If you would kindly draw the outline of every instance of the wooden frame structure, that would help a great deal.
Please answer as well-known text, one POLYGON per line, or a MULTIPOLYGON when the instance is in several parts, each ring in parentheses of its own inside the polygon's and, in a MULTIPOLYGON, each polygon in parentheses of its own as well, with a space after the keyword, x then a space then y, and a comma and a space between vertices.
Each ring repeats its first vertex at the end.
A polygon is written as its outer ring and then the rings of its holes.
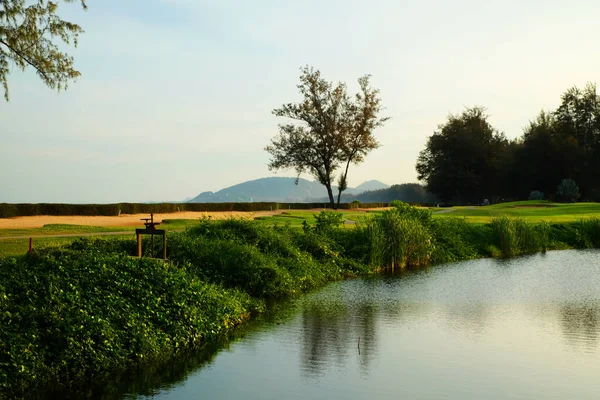
POLYGON ((143 253, 142 248, 142 235, 147 234, 151 235, 151 257, 154 258, 155 256, 155 246, 154 235, 162 236, 163 250, 162 259, 165 260, 167 259, 166 241, 166 231, 157 229, 155 227, 161 223, 154 222, 152 213, 150 218, 143 218, 146 228, 142 229, 136 229, 137 249, 137 257, 142 257, 143 253))

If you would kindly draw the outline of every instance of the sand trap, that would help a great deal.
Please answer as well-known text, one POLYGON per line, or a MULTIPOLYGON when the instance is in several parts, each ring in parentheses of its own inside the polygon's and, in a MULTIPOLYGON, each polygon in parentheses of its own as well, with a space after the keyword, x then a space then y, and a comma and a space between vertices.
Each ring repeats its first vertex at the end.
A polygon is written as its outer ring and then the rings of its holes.
MULTIPOLYGON (((0 219, 0 229, 17 229, 40 228, 48 224, 61 224, 112 227, 143 227, 143 222, 140 218, 148 218, 150 214, 123 214, 120 216, 32 216, 0 219)), ((250 218, 280 214, 282 211, 263 211, 259 212, 182 212, 176 213, 154 214, 154 221, 161 222, 165 219, 198 219, 209 216, 213 219, 225 219, 233 217, 240 218, 250 218)))

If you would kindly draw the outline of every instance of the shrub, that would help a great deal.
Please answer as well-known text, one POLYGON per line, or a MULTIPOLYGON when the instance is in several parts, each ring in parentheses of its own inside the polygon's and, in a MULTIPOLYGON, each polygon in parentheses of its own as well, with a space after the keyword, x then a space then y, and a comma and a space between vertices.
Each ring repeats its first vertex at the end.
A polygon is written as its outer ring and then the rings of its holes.
POLYGON ((342 213, 337 212, 333 211, 328 211, 324 210, 317 214, 313 214, 316 220, 315 229, 319 232, 324 233, 330 231, 335 228, 337 228, 344 224, 345 219, 342 213))
POLYGON ((429 226, 431 222, 432 218, 432 212, 428 209, 415 207, 400 201, 396 200, 389 204, 394 208, 394 210, 397 214, 402 216, 406 218, 414 219, 427 226, 429 226))
POLYGON ((530 192, 528 199, 529 200, 535 200, 539 201, 540 200, 544 200, 544 195, 542 192, 535 190, 537 191, 534 191, 530 192))
POLYGON ((342 255, 343 248, 333 239, 335 228, 330 226, 327 231, 310 229, 306 232, 285 226, 272 228, 248 220, 230 219, 211 222, 204 220, 197 226, 185 232, 169 238, 169 259, 179 264, 189 264, 199 276, 212 282, 220 283, 228 287, 240 288, 255 296, 262 297, 278 297, 298 293, 348 275, 353 275, 357 270, 357 265, 342 255))
POLYGON ((353 209, 360 208, 362 203, 361 202, 360 200, 356 199, 357 200, 353 200, 349 205, 350 205, 350 209, 353 209))
POLYGON ((489 242, 489 236, 480 232, 489 229, 485 226, 470 223, 464 218, 446 217, 433 220, 431 231, 433 236, 434 248, 431 258, 432 263, 437 264, 477 258, 486 255, 487 251, 485 249, 489 242))
POLYGON ((570 179, 563 179, 560 183, 557 188, 556 196, 558 201, 563 202, 574 202, 580 197, 579 188, 574 180, 570 179))

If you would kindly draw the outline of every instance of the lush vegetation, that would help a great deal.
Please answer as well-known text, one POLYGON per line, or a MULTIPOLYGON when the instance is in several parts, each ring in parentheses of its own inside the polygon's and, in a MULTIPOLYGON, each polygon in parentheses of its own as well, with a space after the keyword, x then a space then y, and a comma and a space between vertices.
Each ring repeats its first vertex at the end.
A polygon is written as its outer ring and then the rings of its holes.
POLYGON ((510 140, 491 125, 484 109, 480 107, 469 108, 459 115, 451 115, 428 140, 425 149, 421 152, 416 167, 420 177, 426 184, 426 188, 443 202, 451 204, 481 204, 486 198, 491 202, 545 198, 563 202, 582 201, 600 201, 600 97, 597 93, 595 85, 589 84, 584 89, 572 88, 565 92, 557 109, 549 112, 542 111, 524 130, 522 136, 515 140, 510 140), (534 198, 529 197, 532 192, 536 192, 534 198))
POLYGON ((406 268, 485 257, 507 257, 552 249, 600 247, 600 219, 583 219, 569 223, 553 224, 516 218, 496 217, 488 224, 469 223, 465 218, 449 217, 435 218, 431 210, 396 202, 391 209, 373 213, 363 213, 354 225, 345 224, 346 215, 331 211, 324 211, 313 216, 312 223, 282 224, 236 219, 218 221, 202 220, 182 232, 168 232, 168 262, 129 256, 135 253, 135 242, 130 239, 79 240, 59 248, 50 248, 17 258, 0 258, 0 395, 22 393, 58 382, 63 386, 71 386, 83 381, 99 381, 111 374, 144 364, 157 362, 207 343, 264 310, 267 300, 298 294, 321 286, 330 281, 368 274, 383 269, 406 268))
POLYGON ((97 378, 101 375, 142 362, 149 362, 203 342, 231 326, 239 324, 264 306, 239 290, 227 290, 222 287, 202 281, 183 267, 148 259, 133 259, 124 254, 106 252, 104 248, 84 245, 66 249, 52 250, 18 259, 2 259, 0 263, 0 390, 21 391, 32 385, 43 385, 58 379, 66 384, 86 378, 97 378))

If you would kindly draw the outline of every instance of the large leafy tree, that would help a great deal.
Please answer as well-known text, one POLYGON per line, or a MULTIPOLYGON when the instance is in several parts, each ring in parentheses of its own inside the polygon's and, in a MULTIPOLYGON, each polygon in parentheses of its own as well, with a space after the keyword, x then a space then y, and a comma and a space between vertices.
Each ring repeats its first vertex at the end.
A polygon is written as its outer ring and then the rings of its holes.
POLYGON ((525 129, 519 143, 513 168, 517 173, 515 177, 515 183, 519 188, 519 198, 527 198, 527 193, 538 190, 550 197, 555 191, 558 180, 563 176, 572 176, 578 150, 574 140, 556 135, 557 129, 557 122, 553 113, 542 111, 525 129))
POLYGON ((438 131, 429 137, 425 148, 419 155, 416 167, 420 179, 426 183, 427 190, 435 195, 442 201, 461 204, 466 203, 476 204, 486 198, 501 197, 503 185, 500 181, 504 175, 502 169, 508 142, 504 136, 492 127, 482 107, 467 108, 461 115, 449 115, 446 123, 439 126, 438 131))
POLYGON ((595 84, 588 84, 582 89, 575 87, 569 89, 562 95, 561 104, 553 114, 556 120, 555 141, 559 143, 558 149, 563 156, 564 170, 562 176, 557 176, 555 182, 563 178, 573 178, 580 186, 587 199, 598 199, 600 195, 599 185, 600 177, 600 98, 597 93, 595 84))
POLYGON ((378 89, 371 88, 368 75, 359 79, 360 92, 352 98, 347 92, 347 86, 343 83, 334 84, 322 78, 320 72, 310 67, 304 67, 301 71, 299 91, 303 99, 297 103, 288 103, 273 111, 275 116, 289 118, 290 122, 279 125, 279 133, 265 149, 272 155, 269 165, 270 170, 294 169, 298 175, 307 172, 311 174, 326 187, 331 207, 336 207, 333 189, 336 171, 342 170, 338 178, 338 187, 337 206, 339 207, 342 192, 347 188, 347 180, 349 165, 361 163, 370 152, 380 146, 374 136, 375 129, 383 125, 388 118, 379 118, 382 107, 378 89))
POLYGON ((521 139, 516 161, 524 189, 533 190, 540 190, 548 195, 554 193, 557 184, 564 178, 574 179, 580 186, 583 197, 589 200, 600 200, 600 129, 600 97, 596 94, 596 85, 588 84, 582 89, 575 87, 568 89, 562 96, 560 105, 554 112, 541 112, 539 116, 527 126, 521 139))
MULTIPOLYGON (((34 69, 43 82, 51 88, 59 90, 67 87, 68 82, 80 76, 80 72, 75 69, 72 57, 62 51, 56 43, 58 38, 67 44, 77 46, 78 37, 83 31, 79 25, 61 19, 57 14, 59 0, 54 1, 42 0, 29 1, 23 0, 0 0, 0 83, 3 87, 5 100, 9 100, 8 77, 11 70, 11 63, 22 70, 29 67, 34 69)), ((86 9, 85 0, 62 0, 67 3, 81 2, 82 7, 86 9)))

